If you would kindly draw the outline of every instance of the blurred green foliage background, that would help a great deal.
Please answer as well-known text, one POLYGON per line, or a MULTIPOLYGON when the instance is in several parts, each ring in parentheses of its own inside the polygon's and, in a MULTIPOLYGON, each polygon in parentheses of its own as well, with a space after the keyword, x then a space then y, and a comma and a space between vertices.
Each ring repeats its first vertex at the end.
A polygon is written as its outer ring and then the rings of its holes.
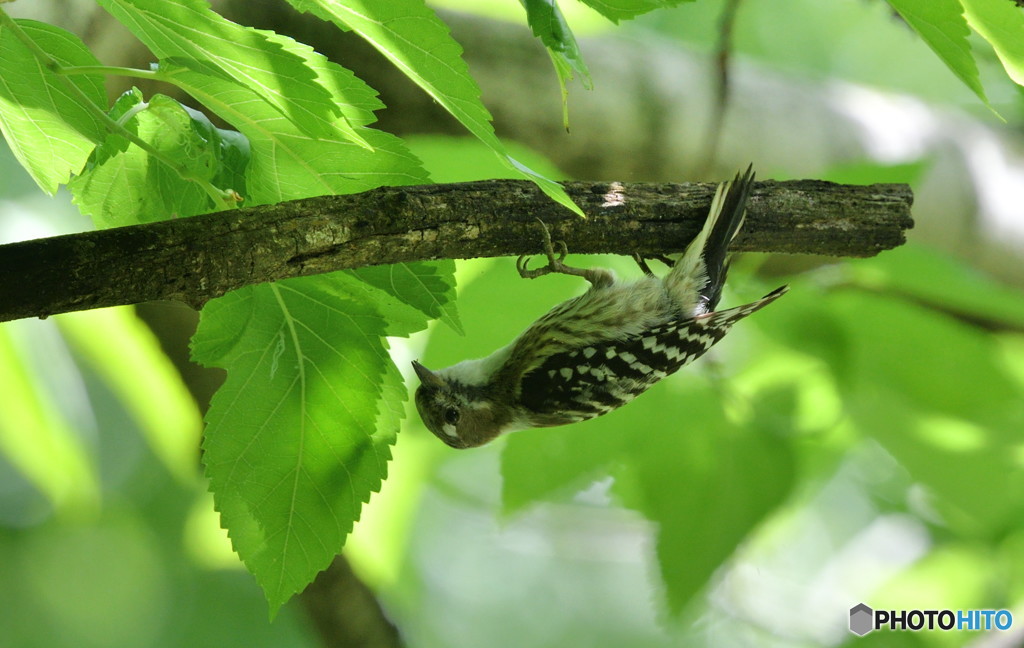
MULTIPOLYGON (((862 600, 877 608, 1011 608, 1024 604, 1024 289, 996 282, 945 253, 914 241, 874 259, 807 263, 752 255, 737 259, 723 303, 735 305, 788 282, 791 294, 739 326, 710 356, 610 416, 565 428, 523 432, 472 453, 450 451, 428 434, 410 411, 382 492, 371 500, 345 549, 357 572, 374 588, 410 646, 817 646, 860 645, 955 646, 984 638, 956 633, 886 633, 857 638, 846 631, 846 610, 862 600)), ((198 468, 199 411, 153 335, 125 308, 3 324, 0 341, 0 646, 313 646, 318 638, 295 601, 269 623, 263 595, 232 554, 198 468)), ((995 125, 997 119, 879 2, 748 1, 733 38, 738 53, 799 78, 849 80, 925 99, 995 125)), ((434 368, 490 353, 554 304, 582 290, 577 278, 557 276, 523 284, 509 258, 458 263, 462 337, 441 324, 395 348, 394 358, 404 372, 413 357, 434 368)), ((6 241, 87 227, 66 200, 43 200, 6 153, 0 160, 0 233, 6 241)), ((505 175, 483 147, 454 137, 412 137, 407 140, 438 183, 505 175)), ((723 2, 706 0, 643 18, 616 31, 624 38, 658 37, 707 51, 723 2)), ((929 159, 896 166, 870 161, 822 171, 821 177, 843 182, 921 182, 929 172, 929 159)), ((1019 133, 1024 113, 1020 89, 997 74, 994 58, 981 72, 994 107, 1019 133)), ((627 276, 637 272, 629 259, 571 257, 573 265, 606 265, 627 276)), ((529 150, 513 152, 536 170, 560 175, 529 150)), ((599 24, 568 11, 578 33, 599 24)), ((1024 205, 1024 186, 1008 186, 1008 198, 1024 205)), ((781 169, 758 169, 759 177, 788 177, 781 169)))

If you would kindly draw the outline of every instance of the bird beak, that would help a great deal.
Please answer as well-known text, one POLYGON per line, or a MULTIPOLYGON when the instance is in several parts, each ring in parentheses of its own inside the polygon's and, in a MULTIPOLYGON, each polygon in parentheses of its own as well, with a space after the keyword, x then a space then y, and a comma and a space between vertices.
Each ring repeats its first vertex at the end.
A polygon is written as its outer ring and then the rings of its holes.
POLYGON ((412 364, 417 375, 421 381, 422 384, 429 387, 439 388, 444 386, 445 384, 444 380, 439 376, 421 364, 417 361, 413 361, 412 364))

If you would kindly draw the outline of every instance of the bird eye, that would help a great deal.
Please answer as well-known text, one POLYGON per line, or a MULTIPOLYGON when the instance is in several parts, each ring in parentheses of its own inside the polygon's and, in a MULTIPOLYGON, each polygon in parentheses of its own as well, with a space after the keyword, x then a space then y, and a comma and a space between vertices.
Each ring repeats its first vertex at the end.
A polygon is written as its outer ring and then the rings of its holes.
POLYGON ((444 419, 447 424, 454 425, 458 423, 460 416, 459 410, 453 407, 450 407, 445 410, 444 415, 444 419))

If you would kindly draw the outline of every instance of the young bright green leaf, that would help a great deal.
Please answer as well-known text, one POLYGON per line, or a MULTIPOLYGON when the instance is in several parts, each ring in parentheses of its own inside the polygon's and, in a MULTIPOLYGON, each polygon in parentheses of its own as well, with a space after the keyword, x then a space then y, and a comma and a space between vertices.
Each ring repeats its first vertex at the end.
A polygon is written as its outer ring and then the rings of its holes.
MULTIPOLYGON (((204 458, 220 516, 240 556, 263 587, 273 610, 302 588, 337 554, 370 492, 380 488, 405 396, 400 376, 389 360, 381 335, 397 330, 406 334, 426 325, 423 309, 445 312, 444 277, 402 268, 394 270, 411 276, 395 285, 404 290, 414 277, 439 291, 436 295, 391 294, 344 273, 247 288, 207 304, 193 346, 196 359, 228 368, 228 382, 215 396, 207 420, 204 458), (400 299, 426 299, 409 307, 400 299)), ((246 203, 253 205, 328 193, 350 193, 379 186, 425 182, 428 177, 396 137, 367 128, 379 103, 372 92, 350 73, 309 50, 293 48, 303 65, 312 71, 343 115, 339 117, 308 116, 327 137, 313 138, 243 84, 206 61, 164 56, 158 71, 236 126, 250 143, 251 161, 245 168, 246 203), (359 131, 358 139, 345 135, 344 123, 359 131)), ((216 139, 206 126, 175 113, 187 138, 216 139)), ((182 137, 182 129, 166 129, 168 142, 182 137)))
POLYGON ((580 0, 585 4, 589 6, 610 20, 617 23, 621 20, 634 18, 639 15, 661 8, 673 7, 686 2, 692 2, 696 0, 580 0))
MULTIPOLYGON (((96 144, 102 140, 105 130, 99 118, 85 106, 79 97, 73 95, 56 73, 46 68, 27 46, 17 38, 9 24, 0 21, 0 130, 17 159, 44 191, 52 195, 60 184, 67 182, 71 174, 78 173, 96 144)), ((43 50, 63 66, 83 66, 99 64, 87 47, 74 35, 51 25, 28 20, 16 20, 17 26, 43 50)), ((107 105, 102 76, 90 74, 67 78, 101 109, 107 105)))
POLYGON ((252 91, 254 98, 266 103, 286 118, 302 133, 311 137, 325 137, 337 135, 333 123, 340 113, 328 90, 321 86, 314 71, 303 64, 303 59, 312 51, 309 47, 272 32, 245 27, 229 21, 212 11, 205 0, 99 0, 101 5, 130 30, 160 59, 176 57, 203 62, 252 91))
POLYGON ((385 324, 372 303, 351 298, 322 276, 244 288, 212 301, 204 308, 193 346, 193 357, 204 365, 226 367, 229 378, 210 403, 204 445, 204 461, 218 511, 238 553, 265 591, 273 611, 308 584, 341 549, 363 503, 380 487, 396 432, 403 389, 385 349, 385 324))
POLYGON ((887 0, 909 25, 942 60, 952 72, 980 98, 985 105, 991 108, 981 83, 977 66, 972 54, 967 38, 970 32, 960 0, 887 0))
MULTIPOLYGON (((118 134, 113 132, 94 152, 84 172, 69 183, 74 200, 84 214, 91 216, 97 227, 114 227, 189 216, 214 211, 218 208, 203 188, 195 182, 184 179, 178 172, 118 134)), ((235 134, 217 129, 198 113, 163 95, 157 95, 144 103, 140 90, 134 89, 119 98, 111 112, 111 117, 124 123, 124 127, 194 175, 222 188, 244 193, 243 173, 248 151, 246 142, 235 134)))
POLYGON ((593 84, 574 36, 555 0, 521 0, 527 14, 527 21, 533 32, 549 50, 553 58, 557 57, 565 62, 566 66, 580 74, 582 82, 589 87, 593 84))
MULTIPOLYGON (((422 163, 432 180, 439 183, 462 182, 490 179, 517 179, 519 175, 514 173, 497 158, 490 149, 476 138, 464 136, 434 135, 410 135, 403 137, 403 141, 422 163)), ((546 176, 562 179, 561 172, 552 162, 537 152, 517 142, 509 142, 506 147, 518 159, 525 160, 531 168, 538 169, 546 176)))
POLYGON ((195 481, 202 422, 196 404, 150 329, 138 319, 131 308, 125 307, 68 313, 55 318, 67 339, 117 396, 136 421, 156 456, 177 479, 191 486, 195 481))
MULTIPOLYGON (((428 182, 428 177, 416 159, 395 136, 364 126, 375 121, 372 111, 381 106, 370 89, 350 72, 309 51, 303 61, 316 73, 350 123, 371 148, 365 148, 339 132, 329 137, 314 138, 307 135, 273 109, 262 105, 250 89, 209 71, 207 64, 177 59, 161 63, 161 71, 167 79, 185 90, 234 126, 248 139, 251 149, 251 161, 246 170, 246 205, 264 204, 319 195, 353 193, 385 185, 402 185, 428 182)), ((332 123, 325 122, 323 128, 330 128, 332 123)))
POLYGON ((398 0, 368 3, 360 0, 289 0, 297 9, 310 12, 343 28, 353 30, 372 45, 454 116, 472 133, 492 149, 506 164, 537 184, 546 194, 561 204, 581 215, 582 211, 571 200, 559 184, 537 173, 509 156, 492 128, 490 114, 480 101, 480 92, 461 56, 461 47, 451 37, 446 26, 421 0, 398 0))
POLYGON ((535 36, 539 37, 547 49, 556 70, 562 94, 563 104, 563 121, 565 128, 569 128, 567 101, 568 90, 567 85, 577 73, 582 84, 587 90, 593 87, 590 75, 577 44, 575 38, 555 0, 520 0, 527 12, 527 20, 535 36))
MULTIPOLYGON (((420 304, 406 305, 401 289, 389 294, 345 272, 244 289, 208 304, 193 346, 196 358, 228 367, 229 381, 215 398, 208 419, 205 460, 219 512, 239 554, 264 588, 273 610, 303 587, 338 553, 368 494, 379 487, 406 396, 401 378, 387 356, 381 334, 407 334, 427 323, 420 304), (261 448, 273 443, 273 455, 268 463, 251 459, 246 448, 261 448), (288 498, 265 486, 282 478, 291 482, 288 498), (282 371, 294 377, 286 386, 274 380, 282 371), (268 400, 276 404, 272 412, 265 411, 268 400)), ((176 60, 162 62, 160 71, 240 129, 250 142, 253 160, 246 169, 247 204, 259 204, 328 193, 351 193, 379 186, 427 182, 427 175, 397 137, 364 127, 375 119, 371 112, 381 106, 370 89, 348 72, 310 51, 303 56, 372 151, 341 135, 312 139, 284 117, 255 100, 251 90, 204 68, 206 64, 176 60)))
POLYGON ((969 24, 991 44, 1009 76, 1019 85, 1024 86, 1024 13, 1019 6, 1006 0, 961 0, 969 24))

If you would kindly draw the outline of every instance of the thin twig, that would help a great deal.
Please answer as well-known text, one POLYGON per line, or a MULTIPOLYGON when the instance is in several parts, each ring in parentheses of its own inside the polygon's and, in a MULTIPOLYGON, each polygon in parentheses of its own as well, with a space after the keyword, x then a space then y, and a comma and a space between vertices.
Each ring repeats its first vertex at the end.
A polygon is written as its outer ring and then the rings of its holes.
POLYGON ((721 14, 715 58, 715 89, 712 108, 710 112, 711 120, 707 129, 700 159, 700 165, 697 169, 696 177, 705 177, 714 167, 726 113, 728 109, 728 102, 730 91, 730 77, 732 45, 732 37, 736 16, 741 0, 727 0, 721 14))

